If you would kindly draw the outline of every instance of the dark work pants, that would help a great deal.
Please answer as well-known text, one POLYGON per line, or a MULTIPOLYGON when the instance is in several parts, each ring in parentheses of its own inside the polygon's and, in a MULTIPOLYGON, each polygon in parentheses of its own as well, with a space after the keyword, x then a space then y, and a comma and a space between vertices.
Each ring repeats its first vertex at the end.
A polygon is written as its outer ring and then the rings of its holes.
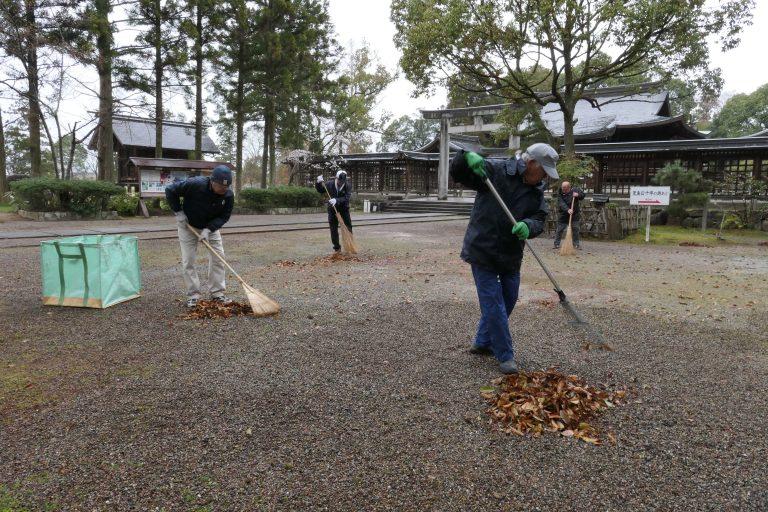
MULTIPOLYGON (((339 239, 339 223, 334 210, 330 209, 328 212, 328 219, 333 247, 335 251, 340 251, 341 247, 339 239)), ((340 210, 339 213, 350 232, 352 232, 352 225, 349 210, 340 210)))
POLYGON ((480 306, 481 314, 474 343, 478 346, 492 349, 499 363, 514 359, 514 353, 513 342, 509 327, 509 317, 518 299, 521 273, 498 274, 473 264, 471 267, 476 286, 480 306))
MULTIPOLYGON (((562 238, 567 229, 568 225, 568 221, 562 222, 558 219, 556 230, 554 242, 554 247, 559 248, 562 238)), ((580 247, 580 223, 578 218, 574 217, 571 222, 573 241, 575 247, 580 247)))

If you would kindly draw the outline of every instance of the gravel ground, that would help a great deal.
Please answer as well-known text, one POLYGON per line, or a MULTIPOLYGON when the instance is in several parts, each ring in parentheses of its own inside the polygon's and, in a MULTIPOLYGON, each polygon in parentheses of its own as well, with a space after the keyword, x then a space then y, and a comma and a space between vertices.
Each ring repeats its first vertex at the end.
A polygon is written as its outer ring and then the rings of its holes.
MULTIPOLYGON (((601 332, 614 351, 583 350, 590 335, 569 323, 545 276, 527 254, 520 300, 511 320, 519 365, 530 370, 552 367, 610 389, 631 388, 638 392, 628 404, 608 411, 597 424, 618 439, 615 445, 592 446, 577 440, 547 435, 538 438, 509 436, 490 431, 480 388, 499 376, 494 359, 466 353, 479 313, 469 268, 457 258, 466 221, 360 228, 355 235, 363 251, 358 261, 327 262, 328 234, 319 231, 226 236, 228 259, 245 279, 280 302, 284 310, 277 318, 184 321, 178 245, 172 240, 141 241, 143 297, 105 310, 41 307, 38 250, 0 249, 0 313, 4 320, 0 346, 0 510, 639 510, 768 510, 768 443, 764 423, 768 409, 768 249, 755 243, 717 247, 655 247, 588 241, 577 257, 565 258, 550 250, 551 238, 533 242, 578 310, 601 332)), ((245 300, 234 278, 229 289, 235 299, 245 300)))

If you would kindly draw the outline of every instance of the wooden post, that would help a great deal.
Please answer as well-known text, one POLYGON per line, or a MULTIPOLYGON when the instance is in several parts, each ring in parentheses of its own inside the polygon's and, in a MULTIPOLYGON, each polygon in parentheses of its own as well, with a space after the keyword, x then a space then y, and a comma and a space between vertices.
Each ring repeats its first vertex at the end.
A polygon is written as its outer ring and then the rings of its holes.
POLYGON ((645 241, 645 242, 649 242, 650 232, 651 209, 651 208, 650 204, 647 208, 646 232, 645 241))
POLYGON ((703 209, 702 216, 702 221, 701 230, 703 233, 707 231, 706 230, 708 221, 708 219, 709 195, 707 195, 703 209))

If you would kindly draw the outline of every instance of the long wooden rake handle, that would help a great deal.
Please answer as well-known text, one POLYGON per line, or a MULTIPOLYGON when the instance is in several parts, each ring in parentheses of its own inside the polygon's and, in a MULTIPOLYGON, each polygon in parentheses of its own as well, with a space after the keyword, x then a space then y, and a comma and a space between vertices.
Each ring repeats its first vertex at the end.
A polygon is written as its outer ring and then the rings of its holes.
MULTIPOLYGON (((528 248, 554 286, 554 290, 558 295, 560 300, 560 304, 569 312, 574 319, 575 323, 587 328, 598 342, 601 347, 606 350, 612 350, 598 331, 579 313, 568 299, 565 293, 560 287, 547 267, 534 250, 531 244, 526 239, 525 244, 528 248)), ((513 225, 517 223, 516 219, 510 211, 486 174, 483 180, 513 225)))
MULTIPOLYGON (((323 182, 323 186, 330 201, 331 198, 332 199, 325 183, 326 182, 323 182)), ((338 215, 338 211, 335 206, 336 205, 332 205, 332 207, 337 215, 338 215)))
MULTIPOLYGON (((239 275, 227 262, 209 243, 207 240, 202 240, 203 243, 211 253, 215 255, 228 269, 240 282, 243 285, 249 288, 251 288, 239 275)), ((199 232, 195 228, 188 224, 186 225, 193 233, 199 237, 199 232)))

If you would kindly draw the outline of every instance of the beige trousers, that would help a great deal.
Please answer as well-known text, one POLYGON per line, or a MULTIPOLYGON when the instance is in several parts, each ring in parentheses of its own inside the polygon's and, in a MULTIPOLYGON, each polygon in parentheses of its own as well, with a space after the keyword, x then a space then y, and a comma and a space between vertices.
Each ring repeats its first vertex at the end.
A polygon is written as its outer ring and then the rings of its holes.
MULTIPOLYGON (((178 234, 181 250, 183 276, 187 292, 187 298, 201 298, 200 282, 195 266, 198 247, 208 254, 209 261, 208 270, 208 286, 211 297, 224 295, 226 287, 225 280, 226 270, 224 264, 204 247, 195 234, 185 226, 178 225, 178 234)), ((218 254, 224 257, 221 229, 209 234, 209 243, 218 254)))

